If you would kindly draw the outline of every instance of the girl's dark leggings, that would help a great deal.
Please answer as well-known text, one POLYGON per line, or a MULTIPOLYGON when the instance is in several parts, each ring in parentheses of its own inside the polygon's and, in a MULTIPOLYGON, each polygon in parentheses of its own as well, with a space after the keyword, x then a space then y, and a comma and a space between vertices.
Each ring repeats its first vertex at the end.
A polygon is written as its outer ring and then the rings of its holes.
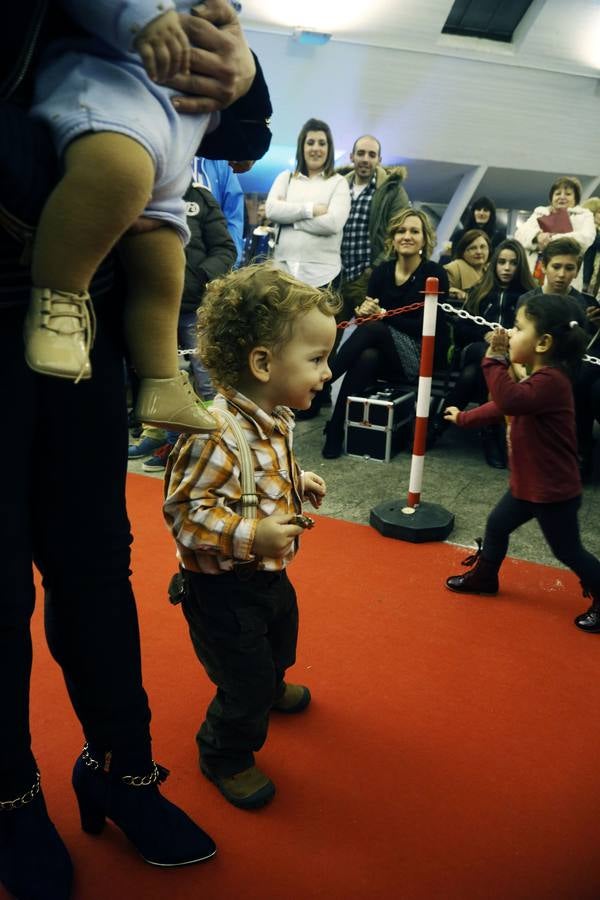
POLYGON ((488 517, 482 552, 482 556, 487 560, 500 566, 507 553, 510 534, 529 520, 536 519, 555 557, 578 576, 584 588, 600 598, 600 561, 592 554, 584 548, 581 542, 577 513, 581 503, 581 495, 565 501, 550 503, 535 503, 514 498, 508 490, 488 517))

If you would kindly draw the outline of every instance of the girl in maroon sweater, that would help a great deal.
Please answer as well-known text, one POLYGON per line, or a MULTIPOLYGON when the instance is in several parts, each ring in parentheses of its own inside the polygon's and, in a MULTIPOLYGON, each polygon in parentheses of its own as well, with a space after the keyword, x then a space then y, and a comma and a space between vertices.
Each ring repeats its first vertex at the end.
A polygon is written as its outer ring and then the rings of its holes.
POLYGON ((481 427, 508 418, 507 438, 511 473, 509 489, 488 517, 483 546, 463 563, 474 566, 466 574, 449 577, 445 583, 449 589, 457 592, 493 595, 498 592, 498 572, 507 552, 510 533, 534 517, 556 558, 575 572, 581 581, 585 596, 592 596, 592 607, 575 619, 575 624, 584 631, 600 633, 600 561, 581 545, 577 514, 581 501, 581 483, 579 474, 573 397, 570 376, 582 357, 586 344, 586 334, 577 322, 574 306, 567 297, 540 294, 530 298, 518 309, 514 328, 509 332, 500 329, 493 333, 482 367, 492 401, 464 413, 452 405, 446 409, 444 418, 462 427, 481 427), (509 373, 509 362, 527 367, 529 375, 516 383, 509 373))

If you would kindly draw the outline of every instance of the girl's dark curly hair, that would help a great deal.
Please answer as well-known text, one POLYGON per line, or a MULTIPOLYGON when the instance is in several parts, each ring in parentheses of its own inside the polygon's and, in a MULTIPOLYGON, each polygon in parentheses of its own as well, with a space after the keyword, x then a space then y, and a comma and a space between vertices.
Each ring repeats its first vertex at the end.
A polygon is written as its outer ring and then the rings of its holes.
POLYGON ((565 371, 572 377, 576 374, 589 338, 580 323, 581 315, 577 303, 566 296, 540 293, 531 297, 523 305, 524 315, 534 323, 535 329, 539 337, 547 334, 552 337, 552 345, 550 349, 549 362, 565 371))
POLYGON ((210 282, 207 287, 197 315, 200 358, 218 386, 236 388, 247 371, 249 353, 255 346, 264 346, 276 351, 291 338, 294 323, 300 317, 315 308, 327 315, 335 315, 342 307, 341 299, 330 290, 311 287, 276 268, 269 262, 245 267, 210 282))

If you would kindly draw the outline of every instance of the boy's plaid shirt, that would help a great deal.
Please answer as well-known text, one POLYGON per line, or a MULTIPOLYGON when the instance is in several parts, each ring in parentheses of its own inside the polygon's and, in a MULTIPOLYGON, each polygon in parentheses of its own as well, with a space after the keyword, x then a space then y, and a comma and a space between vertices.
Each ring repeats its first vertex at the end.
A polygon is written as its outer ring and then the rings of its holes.
POLYGON ((372 198, 376 188, 376 173, 371 180, 357 198, 352 198, 350 212, 344 228, 341 246, 341 251, 344 279, 348 281, 355 280, 371 263, 371 252, 369 234, 369 218, 372 198))
MULTIPOLYGON (((272 514, 295 514, 301 511, 301 474, 292 450, 293 414, 285 407, 278 407, 270 416, 237 391, 224 391, 228 409, 236 415, 249 444, 255 468, 256 491, 259 498, 257 519, 244 518, 241 513, 241 491, 239 457, 233 433, 224 425, 208 435, 181 435, 168 461, 165 476, 165 492, 164 515, 177 544, 177 553, 182 566, 188 570, 212 574, 233 570, 235 564, 253 560, 252 548, 258 520, 272 514)), ((259 570, 278 571, 284 569, 295 554, 297 543, 285 558, 261 558, 258 563, 259 570)))

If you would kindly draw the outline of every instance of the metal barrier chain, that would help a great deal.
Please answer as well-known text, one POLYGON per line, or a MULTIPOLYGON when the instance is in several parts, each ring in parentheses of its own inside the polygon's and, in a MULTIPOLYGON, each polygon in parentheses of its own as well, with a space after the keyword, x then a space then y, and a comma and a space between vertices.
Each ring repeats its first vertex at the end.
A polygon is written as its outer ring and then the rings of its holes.
MULTIPOLYGON (((480 316, 475 316, 462 309, 457 309, 450 304, 440 302, 438 305, 445 311, 464 319, 468 319, 481 326, 488 326, 491 330, 496 330, 504 327, 500 324, 495 322, 489 322, 480 316)), ((596 365, 600 365, 600 358, 586 354, 582 358, 583 361, 596 365)))
POLYGON ((500 323, 493 322, 489 322, 482 317, 470 314, 466 310, 457 308, 448 303, 444 303, 440 302, 438 305, 445 311, 464 319, 470 320, 481 326, 487 326, 493 330, 497 330, 503 327, 500 323))
MULTIPOLYGON (((368 316, 356 317, 352 320, 339 322, 337 329, 344 329, 352 325, 360 326, 372 321, 380 321, 387 318, 418 310, 424 307, 424 301, 419 301, 396 309, 388 310, 368 316)), ((500 323, 490 322, 480 316, 470 314, 466 310, 457 308, 448 303, 441 302, 437 305, 445 311, 461 318, 470 320, 481 326, 486 326, 495 331, 503 327, 500 323)), ((600 358, 586 354, 582 357, 583 361, 589 362, 596 365, 600 365, 600 358)), ((178 356, 191 356, 196 354, 196 349, 178 350, 178 356)))

